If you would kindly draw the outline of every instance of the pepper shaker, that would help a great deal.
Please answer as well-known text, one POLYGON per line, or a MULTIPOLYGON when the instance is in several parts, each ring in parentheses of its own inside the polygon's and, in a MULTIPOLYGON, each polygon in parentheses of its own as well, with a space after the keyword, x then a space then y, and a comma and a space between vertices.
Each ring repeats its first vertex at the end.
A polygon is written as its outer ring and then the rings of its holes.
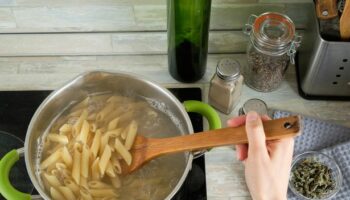
POLYGON ((227 114, 231 113, 234 108, 237 104, 240 98, 243 81, 243 77, 240 72, 240 65, 235 59, 225 58, 220 60, 216 68, 216 72, 210 82, 209 95, 209 102, 213 107, 222 112, 227 114))

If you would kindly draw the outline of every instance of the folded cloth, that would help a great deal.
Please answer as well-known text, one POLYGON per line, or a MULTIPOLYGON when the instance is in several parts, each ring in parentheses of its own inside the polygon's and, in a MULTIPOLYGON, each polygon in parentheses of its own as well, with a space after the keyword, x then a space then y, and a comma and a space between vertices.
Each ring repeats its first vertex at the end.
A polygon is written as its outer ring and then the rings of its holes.
MULTIPOLYGON (((340 190, 336 196, 331 199, 344 200, 350 200, 350 128, 345 127, 327 122, 317 119, 311 117, 303 116, 302 119, 302 128, 303 134, 295 139, 294 156, 307 151, 316 151, 324 153, 328 155, 336 161, 342 173, 343 182, 340 190)), ((292 113, 283 111, 275 111, 273 117, 274 119, 278 118, 285 117, 292 115, 292 113)), ((299 199, 290 191, 288 191, 288 199, 293 200, 299 199)))

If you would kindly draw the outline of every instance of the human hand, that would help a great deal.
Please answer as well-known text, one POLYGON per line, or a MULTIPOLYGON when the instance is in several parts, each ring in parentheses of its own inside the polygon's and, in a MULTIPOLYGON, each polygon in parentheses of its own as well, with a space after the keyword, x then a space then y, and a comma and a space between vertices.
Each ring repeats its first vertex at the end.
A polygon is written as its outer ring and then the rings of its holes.
POLYGON ((294 140, 293 138, 289 138, 271 141, 266 141, 262 121, 270 120, 268 116, 264 116, 260 117, 256 112, 249 112, 246 116, 242 116, 228 120, 227 125, 231 127, 236 127, 245 124, 248 140, 248 144, 241 144, 236 146, 237 159, 243 162, 245 167, 245 177, 247 185, 251 195, 254 200, 283 200, 287 199, 287 190, 293 152, 294 140))

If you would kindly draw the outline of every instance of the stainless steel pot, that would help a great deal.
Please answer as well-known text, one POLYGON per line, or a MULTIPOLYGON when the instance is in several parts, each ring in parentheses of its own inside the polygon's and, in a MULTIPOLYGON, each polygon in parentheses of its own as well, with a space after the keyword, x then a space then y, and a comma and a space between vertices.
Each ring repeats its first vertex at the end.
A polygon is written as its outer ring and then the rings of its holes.
MULTIPOLYGON (((38 161, 37 157, 41 150, 42 146, 40 146, 39 141, 54 119, 72 103, 80 101, 90 94, 94 94, 108 91, 120 94, 136 95, 157 100, 161 102, 167 107, 182 125, 182 130, 180 134, 193 134, 193 128, 187 112, 196 112, 205 116, 208 120, 211 129, 220 128, 221 124, 220 120, 217 114, 209 105, 196 101, 187 101, 183 105, 166 89, 152 82, 138 76, 122 73, 114 73, 96 71, 83 74, 77 77, 62 87, 52 92, 42 103, 37 110, 32 118, 27 131, 24 148, 11 151, 2 158, 0 162, 0 193, 9 200, 32 199, 31 195, 20 192, 13 188, 9 181, 9 173, 13 165, 24 152, 27 171, 34 186, 41 196, 45 199, 50 199, 49 195, 40 184, 37 166, 38 161)), ((193 156, 191 153, 186 153, 186 160, 187 164, 183 170, 183 174, 175 187, 166 199, 171 199, 179 189, 183 183, 191 167, 193 156)))

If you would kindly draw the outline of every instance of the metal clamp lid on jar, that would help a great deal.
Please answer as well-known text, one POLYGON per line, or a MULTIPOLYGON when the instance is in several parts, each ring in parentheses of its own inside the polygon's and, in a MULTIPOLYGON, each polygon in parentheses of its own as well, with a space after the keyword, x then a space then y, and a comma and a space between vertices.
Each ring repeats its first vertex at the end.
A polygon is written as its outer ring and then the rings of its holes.
POLYGON ((248 21, 243 28, 243 32, 250 37, 251 42, 257 50, 265 54, 274 56, 278 56, 282 55, 286 53, 290 58, 291 63, 294 64, 295 62, 294 57, 295 59, 296 50, 299 46, 301 42, 301 37, 295 33, 295 27, 293 21, 287 16, 283 14, 272 12, 268 12, 260 15, 261 16, 251 15, 249 16, 248 21))
POLYGON ((216 73, 218 77, 225 81, 229 81, 236 80, 240 75, 240 65, 236 60, 228 58, 224 58, 219 61, 219 62, 216 69, 216 73))

